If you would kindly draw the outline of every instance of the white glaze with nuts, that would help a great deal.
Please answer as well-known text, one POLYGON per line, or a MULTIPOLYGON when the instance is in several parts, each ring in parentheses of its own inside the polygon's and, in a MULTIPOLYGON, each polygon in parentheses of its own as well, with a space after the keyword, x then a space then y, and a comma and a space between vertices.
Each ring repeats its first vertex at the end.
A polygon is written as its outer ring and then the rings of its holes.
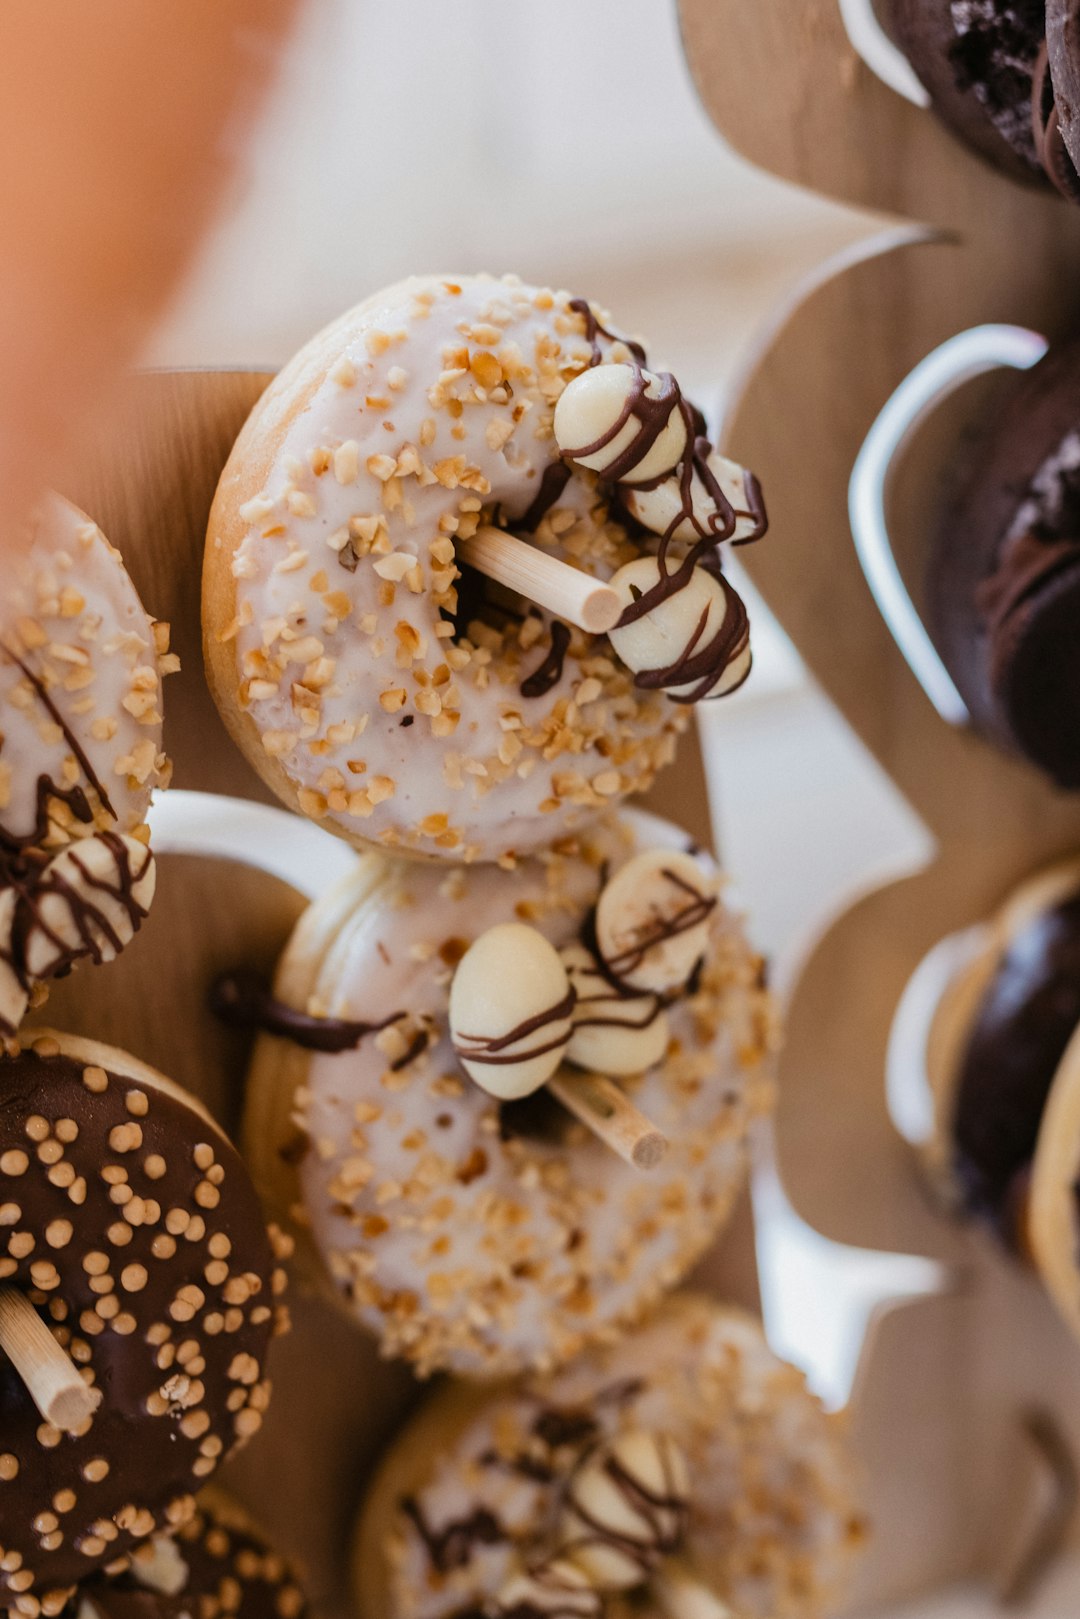
MULTIPOLYGON (((223 475, 208 534, 205 604, 212 684, 227 722, 253 762, 285 799, 346 838, 445 859, 492 859, 549 842, 648 781, 669 758, 684 717, 659 694, 637 689, 603 637, 574 632, 561 673, 541 696, 523 696, 522 682, 543 663, 552 644, 549 617, 537 611, 495 622, 490 607, 456 633, 446 614, 460 598, 453 539, 474 533, 495 506, 509 527, 526 513, 558 454, 552 431, 553 409, 567 381, 588 367, 593 352, 567 295, 522 286, 515 278, 406 281, 360 306, 311 343, 269 388, 223 475), (265 467, 264 443, 287 417, 280 444, 265 467)), ((574 474, 534 534, 537 545, 604 580, 637 552, 621 525, 609 520, 591 474, 574 474)), ((624 344, 605 342, 605 360, 617 364, 630 356, 624 344)))
POLYGON ((599 890, 605 865, 615 872, 642 839, 684 849, 686 836, 672 826, 634 817, 629 825, 601 823, 573 848, 553 850, 510 871, 364 859, 347 882, 307 912, 286 949, 274 986, 277 999, 314 1015, 375 1022, 401 1008, 406 1017, 335 1057, 268 1036, 259 1039, 249 1080, 245 1141, 264 1194, 279 1211, 298 1210, 309 1257, 389 1353, 407 1357, 422 1369, 488 1376, 563 1360, 640 1312, 675 1282, 713 1239, 741 1183, 749 1122, 771 1104, 772 1006, 737 917, 718 906, 710 918, 708 963, 695 992, 669 1008, 670 1042, 662 1060, 624 1086, 630 1098, 669 1140, 668 1155, 648 1176, 627 1165, 545 1096, 503 1108, 462 1073, 448 1033, 448 1002, 454 969, 475 937, 511 919, 528 923, 560 950, 577 937, 599 890))

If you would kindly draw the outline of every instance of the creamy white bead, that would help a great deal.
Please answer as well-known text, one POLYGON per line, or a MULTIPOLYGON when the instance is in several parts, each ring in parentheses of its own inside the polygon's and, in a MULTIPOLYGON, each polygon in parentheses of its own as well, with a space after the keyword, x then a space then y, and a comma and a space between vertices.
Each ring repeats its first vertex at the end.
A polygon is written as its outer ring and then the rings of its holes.
POLYGON ((0 1034, 15 1034, 27 1009, 29 996, 9 958, 12 952, 17 899, 16 890, 10 888, 0 891, 0 1034))
POLYGON ((662 994, 683 987, 708 948, 710 919, 719 894, 719 881, 705 872, 689 853, 654 848, 640 853, 619 869, 601 892, 596 909, 596 941, 604 962, 615 976, 636 990, 662 994))
POLYGON ((666 1436, 633 1429, 591 1453, 571 1479, 561 1520, 562 1556, 570 1559, 603 1591, 629 1590, 645 1581, 663 1557, 675 1551, 682 1533, 689 1496, 689 1477, 685 1458, 677 1445, 666 1436))
POLYGON ((40 897, 34 902, 34 919, 27 931, 24 953, 25 972, 33 979, 45 979, 74 954, 92 956, 101 963, 111 961, 133 938, 140 920, 149 912, 156 886, 156 865, 146 845, 129 836, 108 839, 96 835, 71 844, 49 862, 39 881, 40 897))
POLYGON ((555 1073, 566 1053, 572 1032, 571 991, 566 971, 554 946, 539 931, 522 923, 504 923, 488 929, 470 947, 457 967, 450 990, 449 1021, 454 1049, 467 1075, 491 1094, 505 1101, 520 1098, 537 1090, 555 1073))
MULTIPOLYGON (((683 494, 680 478, 674 475, 651 489, 628 488, 624 498, 625 507, 637 521, 656 534, 692 543, 717 530, 712 526, 717 512, 717 503, 696 470, 691 479, 690 494, 693 516, 680 516, 683 511, 683 494)), ((736 515, 735 528, 727 538, 736 541, 746 539, 754 532, 759 520, 752 514, 747 484, 748 473, 737 463, 712 450, 706 463, 736 515)))
MULTIPOLYGON (((642 423, 633 413, 614 436, 591 454, 579 454, 611 434, 627 406, 637 374, 630 364, 601 364, 583 372, 567 385, 556 404, 553 429, 561 453, 576 464, 602 474, 625 455, 641 432, 642 423)), ((679 465, 687 446, 687 431, 681 412, 675 407, 652 445, 645 447, 621 478, 623 482, 645 482, 664 475, 679 465)), ((646 397, 656 398, 663 385, 661 379, 651 372, 643 371, 646 397)))
POLYGON ((524 1611, 555 1616, 559 1619, 599 1619, 603 1608, 601 1595, 590 1582, 584 1571, 566 1559, 553 1559, 535 1570, 513 1575, 499 1592, 495 1605, 495 1614, 512 1614, 524 1611))
POLYGON ((573 1032, 567 1052, 568 1061, 593 1072, 617 1077, 638 1075, 660 1061, 666 1051, 669 1033, 667 1016, 654 995, 620 995, 600 970, 591 952, 580 944, 571 944, 563 949, 560 955, 576 995, 573 1017, 573 1032))
MULTIPOLYGON (((686 585, 658 603, 650 612, 608 633, 616 654, 635 674, 672 668, 693 644, 692 657, 702 652, 723 632, 729 613, 738 610, 715 578, 704 569, 695 566, 686 585)), ((673 683, 662 688, 672 696, 720 696, 740 685, 748 673, 751 655, 748 641, 718 673, 706 692, 701 692, 702 678, 682 682, 673 676, 673 683)), ((618 570, 609 583, 627 607, 657 584, 661 576, 657 559, 648 556, 635 559, 618 570)))

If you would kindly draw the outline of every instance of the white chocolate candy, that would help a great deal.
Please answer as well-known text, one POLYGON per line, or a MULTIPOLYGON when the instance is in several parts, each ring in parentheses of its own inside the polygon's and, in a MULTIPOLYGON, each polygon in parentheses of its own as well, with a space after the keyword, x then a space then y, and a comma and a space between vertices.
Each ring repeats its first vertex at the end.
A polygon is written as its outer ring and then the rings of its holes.
POLYGON ((13 1035, 18 1029, 29 1003, 29 990, 17 965, 14 950, 14 929, 18 898, 15 889, 0 889, 0 1033, 13 1035))
MULTIPOLYGON (((687 429, 678 405, 678 394, 665 424, 651 445, 646 444, 639 415, 631 413, 621 427, 617 426, 626 409, 639 374, 631 365, 617 363, 596 365, 572 380, 561 394, 554 412, 554 432, 561 453, 575 464, 603 474, 626 458, 636 440, 641 440, 640 454, 630 454, 630 465, 618 475, 621 482, 647 482, 677 468, 687 448, 687 429)), ((642 371, 646 398, 655 399, 661 394, 665 381, 649 371, 642 371)))
MULTIPOLYGON (((744 608, 733 590, 729 594, 713 575, 700 567, 693 568, 687 584, 674 592, 641 617, 608 632, 614 652, 636 675, 674 669, 684 655, 696 658, 721 641, 731 639, 730 656, 718 656, 715 666, 687 681, 672 672, 671 683, 660 687, 671 697, 696 700, 721 696, 741 685, 749 672, 751 655, 745 624, 741 633, 733 633, 737 627, 729 620, 729 615, 743 616, 744 608)), ((657 560, 648 555, 622 566, 609 583, 627 607, 657 584, 662 574, 657 560)), ((678 565, 668 562, 669 573, 678 565)))
POLYGON ((600 1619, 603 1609, 601 1595, 590 1582, 585 1572, 567 1560, 558 1558, 530 1571, 513 1575, 499 1593, 493 1610, 497 1615, 514 1613, 520 1610, 551 1616, 555 1619, 600 1619))
POLYGON ((666 1051, 669 1033, 667 1016, 654 995, 620 994, 604 975, 590 951, 577 942, 564 948, 560 955, 576 995, 573 1017, 573 1034, 566 1054, 568 1061, 596 1073, 617 1077, 638 1075, 661 1060, 666 1051))
POLYGON ((184 1560, 177 1542, 168 1535, 158 1535, 137 1550, 131 1561, 130 1575, 138 1585, 164 1596, 176 1597, 185 1589, 190 1573, 189 1566, 184 1560))
MULTIPOLYGON (((674 475, 655 487, 647 489, 629 488, 625 496, 625 506, 635 519, 654 533, 681 541, 692 542, 723 530, 716 501, 695 469, 690 484, 691 515, 684 515, 684 499, 680 478, 674 475)), ((712 450, 706 463, 735 514, 735 525, 731 533, 722 537, 738 542, 755 534, 762 519, 754 513, 747 471, 737 463, 712 450)))
POLYGON ((607 968, 614 976, 634 989, 659 994, 684 987, 708 947, 709 919, 716 905, 719 888, 717 879, 705 871, 689 853, 654 848, 638 854, 619 869, 600 894, 596 912, 596 941, 607 968))
POLYGON ((535 1092, 553 1075, 565 1056, 572 1032, 572 993, 566 971, 554 946, 536 929, 517 922, 498 924, 481 935, 466 952, 456 970, 450 991, 449 1020, 453 1045, 464 1070, 478 1085, 500 1099, 513 1100, 535 1092))
POLYGON ((68 846, 45 867, 31 899, 33 919, 26 933, 23 968, 30 979, 44 980, 84 955, 99 964, 113 960, 134 936, 150 908, 156 888, 156 866, 149 846, 132 837, 98 834, 68 846))
POLYGON ((561 1522, 562 1557, 572 1560, 597 1587, 609 1591, 627 1591, 644 1582, 663 1558, 676 1550, 684 1530, 690 1487, 687 1463, 681 1450, 668 1436, 639 1430, 629 1430, 587 1456, 570 1481, 561 1522))

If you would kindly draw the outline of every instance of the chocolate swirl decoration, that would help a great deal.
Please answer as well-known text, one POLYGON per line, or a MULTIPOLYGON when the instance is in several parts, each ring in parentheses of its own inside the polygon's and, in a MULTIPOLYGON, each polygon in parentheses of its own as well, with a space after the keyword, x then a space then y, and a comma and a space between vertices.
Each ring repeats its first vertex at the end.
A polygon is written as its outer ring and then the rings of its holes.
POLYGON ((685 1467, 671 1441, 642 1432, 625 1433, 606 1447, 586 1453, 569 1478, 564 1495, 562 1556, 578 1564, 599 1584, 610 1589, 630 1589, 649 1577, 663 1559, 678 1550, 686 1529, 688 1501, 684 1477, 685 1467))
MULTIPOLYGON (((685 705, 699 702, 714 692, 726 669, 745 654, 749 645, 749 621, 744 603, 721 573, 716 547, 733 536, 740 518, 752 518, 752 531, 733 543, 749 544, 767 533, 768 519, 760 484, 751 472, 745 475, 747 509, 734 508, 709 463, 712 447, 705 435, 702 414, 683 397, 673 374, 662 373, 657 394, 650 397, 642 346, 619 338, 602 326, 585 299, 574 299, 569 306, 583 317, 592 351, 590 368, 603 361, 600 338, 624 342, 632 357, 633 381, 622 410, 609 428, 595 443, 565 452, 569 459, 594 455, 616 439, 633 417, 640 424, 637 434, 600 476, 604 485, 625 483, 638 490, 655 489, 673 475, 667 472, 635 484, 632 469, 644 459, 676 413, 682 416, 688 449, 678 467, 679 507, 659 540, 656 555, 658 581, 625 608, 616 626, 621 629, 642 619, 690 585, 696 567, 704 564, 723 589, 728 610, 718 633, 702 648, 708 613, 704 611, 679 659, 664 668, 639 670, 633 676, 637 688, 654 691, 691 684, 692 689, 670 698, 685 705), (677 533, 688 522, 697 537, 677 562, 669 555, 677 533), (703 515, 694 502, 695 481, 702 486, 713 508, 703 515)), ((749 673, 749 662, 740 680, 723 694, 742 686, 749 673)))
POLYGON ((1080 176, 1065 143, 1050 69, 1048 46, 1044 40, 1034 67, 1032 95, 1032 124, 1035 148, 1039 161, 1047 176, 1064 198, 1072 203, 1080 203, 1080 176))
MULTIPOLYGON (((328 1016, 316 1016, 299 1011, 274 997, 264 976, 253 969, 236 969, 220 975, 212 984, 208 997, 209 1009, 225 1024, 236 1029, 262 1032, 288 1040, 304 1049, 334 1055, 356 1049, 363 1039, 407 1018, 408 1012, 398 1011, 375 1023, 328 1016)), ((395 1071, 415 1059, 426 1046, 429 1038, 426 1030, 419 1030, 403 1056, 390 1066, 395 1071)))
POLYGON ((454 1049, 459 1058, 475 1064, 497 1066, 523 1064, 553 1051, 565 1048, 568 1039, 564 1030, 554 1038, 544 1038, 543 1031, 565 1023, 571 1018, 576 1001, 576 993, 572 987, 559 1002, 522 1021, 504 1035, 491 1037, 456 1032, 453 1039, 454 1049), (540 1043, 521 1049, 512 1049, 535 1034, 541 1035, 540 1043))
POLYGON ((591 944, 587 938, 586 944, 595 954, 609 981, 631 995, 640 995, 640 991, 625 982, 626 978, 640 969, 652 949, 699 926, 706 921, 718 905, 718 896, 702 893, 672 870, 665 868, 662 875, 687 897, 687 902, 668 917, 657 917, 639 928, 633 943, 617 954, 607 958, 601 955, 594 933, 591 944))

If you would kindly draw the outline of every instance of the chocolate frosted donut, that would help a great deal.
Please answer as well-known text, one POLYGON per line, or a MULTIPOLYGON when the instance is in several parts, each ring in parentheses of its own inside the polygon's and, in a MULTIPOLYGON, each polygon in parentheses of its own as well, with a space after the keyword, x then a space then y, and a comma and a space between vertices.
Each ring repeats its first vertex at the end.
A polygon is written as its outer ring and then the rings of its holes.
POLYGON ((154 871, 145 819, 153 789, 168 784, 169 768, 162 749, 161 678, 177 666, 168 652, 168 626, 150 620, 118 555, 87 515, 56 495, 44 498, 20 542, 5 552, 0 587, 0 1036, 13 1037, 31 999, 40 1003, 46 981, 67 972, 81 958, 109 961, 131 940, 154 896, 154 871))
POLYGON ((454 1385, 434 1396, 392 1444, 361 1513, 355 1545, 355 1585, 361 1619, 541 1618, 550 1613, 619 1619, 673 1612, 736 1613, 744 1619, 808 1619, 830 1610, 842 1592, 864 1533, 854 1467, 837 1420, 824 1412, 797 1371, 774 1356, 752 1317, 687 1293, 670 1298, 640 1329, 614 1346, 593 1351, 557 1376, 487 1393, 454 1385), (706 1587, 709 1604, 668 1606, 657 1587, 678 1578, 682 1565, 706 1587), (528 1575, 535 1584, 526 1596, 520 1581, 528 1575))
POLYGON ((935 1133, 923 1148, 939 1189, 955 1210, 985 1221, 1010 1250, 1033 1264, 1073 1333, 1080 1334, 1080 1039, 1080 865, 1074 862, 1048 870, 1021 886, 991 920, 944 944, 923 964, 919 999, 928 1011, 900 1011, 898 1048, 911 1052, 914 1033, 922 1049, 935 1133))
POLYGON ((611 1337, 678 1281, 720 1230, 744 1177, 749 1127, 771 1105, 774 1012, 739 918, 718 900, 708 860, 686 853, 686 837, 673 826, 637 816, 599 826, 509 871, 485 866, 442 868, 371 855, 302 917, 278 967, 274 996, 232 1006, 272 1032, 259 1038, 248 1080, 244 1151, 269 1205, 290 1221, 312 1272, 381 1340, 386 1353, 406 1357, 425 1373, 441 1368, 483 1378, 568 1360, 590 1341, 611 1337), (563 1056, 579 1075, 619 1076, 619 1090, 666 1141, 667 1153, 645 1170, 632 1167, 566 1111, 560 1090, 537 1089, 563 1056), (644 927, 627 929, 618 874, 646 860, 645 876, 631 884, 644 927), (680 920, 651 929, 650 920, 668 900, 680 920))
POLYGON ((1063 787, 1080 787, 1080 342, 1057 345, 1033 370, 1017 377, 1003 407, 960 455, 958 478, 930 546, 926 582, 928 617, 933 637, 977 727, 987 736, 1038 765, 1063 787))
POLYGON ((0 1361, 0 1606, 28 1616, 59 1613, 72 1587, 99 1568, 121 1568, 132 1548, 157 1530, 180 1528, 193 1512, 193 1493, 232 1449, 259 1429, 269 1393, 262 1365, 278 1320, 280 1283, 266 1226, 247 1173, 230 1144, 197 1101, 136 1059, 94 1042, 41 1032, 21 1053, 0 1058, 0 1286, 27 1298, 100 1401, 91 1417, 69 1433, 45 1420, 11 1361, 0 1361))
POLYGON ((308 1609, 302 1588, 285 1558, 271 1547, 238 1507, 214 1490, 200 1497, 191 1518, 171 1536, 159 1535, 136 1548, 126 1571, 116 1574, 99 1573, 81 1586, 64 1613, 72 1619, 231 1619, 303 1619, 308 1609))
POLYGON ((1001 170, 1022 181, 1053 184, 1072 200, 1080 200, 1080 183, 1060 137, 1052 83, 1047 70, 1047 0, 886 0, 885 17, 891 30, 932 99, 937 112, 962 139, 1001 170))

